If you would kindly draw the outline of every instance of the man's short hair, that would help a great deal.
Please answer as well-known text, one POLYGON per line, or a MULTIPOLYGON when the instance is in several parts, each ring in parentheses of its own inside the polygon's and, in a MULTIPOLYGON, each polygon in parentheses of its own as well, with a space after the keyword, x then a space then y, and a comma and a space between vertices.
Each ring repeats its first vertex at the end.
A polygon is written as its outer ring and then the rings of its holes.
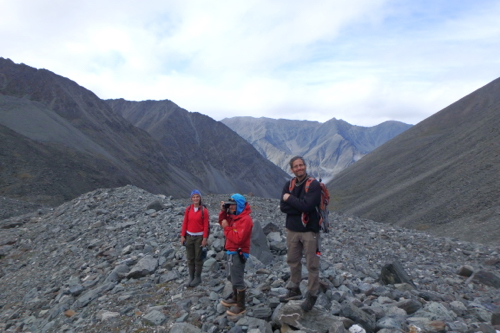
POLYGON ((289 163, 291 169, 293 168, 293 164, 296 160, 301 159, 305 167, 306 165, 304 158, 301 156, 296 156, 292 158, 289 163))

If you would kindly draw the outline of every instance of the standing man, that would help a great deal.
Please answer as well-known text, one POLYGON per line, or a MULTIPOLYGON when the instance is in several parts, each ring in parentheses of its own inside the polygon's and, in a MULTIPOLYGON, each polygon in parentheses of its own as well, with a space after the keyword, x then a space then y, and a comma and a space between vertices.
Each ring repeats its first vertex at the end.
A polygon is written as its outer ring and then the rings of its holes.
POLYGON ((238 315, 245 312, 245 298, 246 286, 244 280, 245 263, 249 256, 253 224, 253 220, 250 216, 251 210, 250 206, 242 195, 238 194, 233 194, 227 202, 221 201, 221 210, 219 214, 219 223, 223 229, 224 234, 226 239, 224 247, 227 255, 227 266, 228 276, 234 290, 226 299, 220 300, 223 305, 230 308, 225 312, 231 316, 238 315))
POLYGON ((294 156, 289 163, 292 172, 296 177, 290 181, 286 183, 283 189, 280 204, 280 210, 286 214, 286 226, 287 262, 290 268, 290 279, 287 286, 288 291, 286 295, 280 297, 280 301, 285 302, 291 300, 301 299, 302 295, 299 286, 302 279, 301 271, 302 267, 301 261, 304 252, 308 274, 307 298, 301 303, 301 308, 306 312, 312 309, 317 299, 319 290, 319 258, 316 253, 319 248, 319 237, 320 227, 319 222, 320 218, 316 208, 320 204, 321 198, 321 190, 319 182, 316 179, 309 183, 304 159, 300 156, 294 156))

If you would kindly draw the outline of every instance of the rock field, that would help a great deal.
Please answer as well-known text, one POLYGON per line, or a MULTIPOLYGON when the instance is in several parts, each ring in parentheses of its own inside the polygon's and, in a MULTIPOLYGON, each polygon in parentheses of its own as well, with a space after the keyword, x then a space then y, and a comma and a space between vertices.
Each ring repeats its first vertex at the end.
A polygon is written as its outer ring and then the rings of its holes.
MULTIPOLYGON (((185 207, 190 203, 189 199, 177 200, 161 195, 155 195, 133 186, 119 188, 94 190, 53 209, 41 209, 0 221, 0 332, 173 332, 177 333, 216 332, 282 333, 287 332, 465 332, 500 332, 500 248, 448 238, 436 238, 421 232, 331 213, 331 233, 322 234, 321 279, 321 293, 312 311, 303 314, 298 301, 280 304, 278 296, 286 292, 285 285, 289 277, 284 230, 284 214, 280 213, 278 200, 247 196, 255 225, 252 240, 252 256, 248 263, 245 278, 247 285, 247 313, 230 319, 219 301, 230 293, 231 287, 226 278, 223 235, 217 221, 220 200, 226 200, 229 195, 206 195, 202 200, 209 210, 211 227, 208 256, 205 262, 201 286, 186 288, 187 272, 184 247, 178 241, 185 207)), ((306 291, 307 270, 300 289, 306 291)))

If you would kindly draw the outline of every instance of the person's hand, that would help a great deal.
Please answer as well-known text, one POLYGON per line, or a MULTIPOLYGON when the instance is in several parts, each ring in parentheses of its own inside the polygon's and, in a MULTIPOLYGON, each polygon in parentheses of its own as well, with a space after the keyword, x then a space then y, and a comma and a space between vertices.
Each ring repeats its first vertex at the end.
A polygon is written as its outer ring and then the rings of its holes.
POLYGON ((201 247, 205 247, 207 244, 207 239, 205 238, 202 239, 201 247))
POLYGON ((184 235, 183 237, 182 235, 180 241, 182 246, 183 244, 184 246, 185 239, 184 235))
POLYGON ((221 226, 224 228, 228 226, 229 226, 228 221, 225 219, 221 221, 221 226))
POLYGON ((289 193, 285 193, 283 196, 283 201, 287 201, 287 200, 290 196, 290 194, 289 193))

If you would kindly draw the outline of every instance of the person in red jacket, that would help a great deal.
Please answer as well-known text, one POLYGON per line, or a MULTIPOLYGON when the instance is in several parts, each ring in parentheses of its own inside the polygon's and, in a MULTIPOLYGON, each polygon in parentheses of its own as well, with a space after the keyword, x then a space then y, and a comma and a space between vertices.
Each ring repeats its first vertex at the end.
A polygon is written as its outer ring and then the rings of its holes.
POLYGON ((207 242, 209 226, 209 214, 207 209, 202 204, 200 191, 195 189, 191 193, 191 198, 192 204, 187 207, 185 211, 181 232, 181 244, 186 246, 186 252, 188 264, 189 276, 188 286, 195 287, 201 283, 201 274, 203 265, 202 252, 202 248, 206 246, 207 242))
POLYGON ((229 315, 238 315, 245 312, 245 296, 246 286, 244 280, 244 275, 245 263, 249 256, 253 222, 250 216, 251 208, 244 198, 241 194, 233 194, 227 202, 221 201, 221 210, 219 214, 219 223, 223 229, 224 234, 226 239, 225 244, 225 248, 228 260, 227 265, 228 277, 231 282, 234 291, 226 298, 220 301, 224 306, 231 307, 225 312, 229 315))

